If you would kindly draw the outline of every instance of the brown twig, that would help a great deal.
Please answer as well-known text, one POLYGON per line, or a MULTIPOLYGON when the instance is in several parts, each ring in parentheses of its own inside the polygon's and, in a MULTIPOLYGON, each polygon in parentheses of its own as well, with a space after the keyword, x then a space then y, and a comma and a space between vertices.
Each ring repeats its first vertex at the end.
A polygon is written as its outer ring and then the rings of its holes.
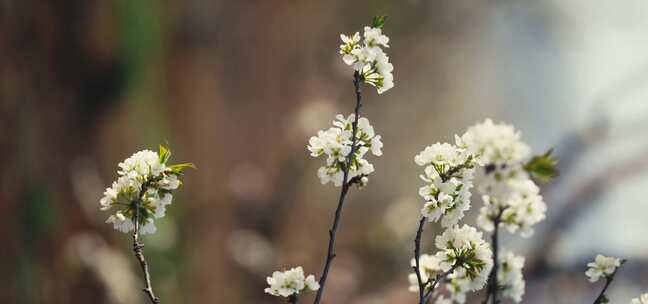
POLYGON ((413 268, 416 275, 419 288, 419 304, 423 304, 424 298, 425 287, 430 283, 429 281, 424 283, 421 276, 420 269, 420 255, 421 239, 426 219, 425 217, 422 217, 419 224, 415 240, 414 256, 415 260, 415 264, 413 268))
POLYGON ((359 112, 362 105, 361 102, 361 92, 360 88, 361 76, 357 71, 354 74, 353 82, 355 89, 356 96, 355 117, 352 123, 352 131, 351 150, 345 160, 345 164, 342 169, 343 171, 343 180, 342 187, 332 226, 329 231, 329 241, 326 260, 321 277, 319 281, 320 287, 317 292, 314 304, 319 304, 324 291, 326 282, 332 261, 336 256, 334 249, 337 229, 341 218, 341 213, 349 188, 359 180, 355 178, 348 181, 349 172, 352 162, 352 160, 357 148, 357 128, 359 117, 359 112))
POLYGON ((135 205, 135 229, 132 236, 133 238, 133 248, 135 256, 139 263, 143 273, 145 282, 145 287, 143 290, 146 294, 152 303, 156 304, 160 303, 160 299, 155 296, 152 286, 151 282, 151 278, 149 270, 148 265, 143 254, 143 249, 144 245, 139 242, 139 232, 140 226, 139 222, 140 204, 142 200, 144 194, 148 188, 148 184, 144 183, 140 192, 139 198, 135 205))

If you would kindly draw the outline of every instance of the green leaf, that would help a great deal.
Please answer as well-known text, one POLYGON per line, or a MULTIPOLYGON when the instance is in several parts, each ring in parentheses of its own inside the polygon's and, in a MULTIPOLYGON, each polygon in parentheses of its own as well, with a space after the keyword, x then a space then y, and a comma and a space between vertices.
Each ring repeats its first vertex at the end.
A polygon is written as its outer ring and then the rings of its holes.
POLYGON ((549 181, 553 178, 559 175, 557 167, 558 160, 552 156, 553 149, 549 149, 547 152, 541 155, 535 156, 526 164, 525 164, 524 168, 531 176, 536 178, 540 180, 545 183, 549 181))
POLYGON ((169 170, 170 168, 172 172, 177 173, 181 173, 184 169, 189 168, 196 169, 196 166, 192 163, 179 163, 181 164, 177 164, 169 166, 169 170))
POLYGON ((387 16, 383 15, 373 16, 372 27, 375 28, 381 28, 383 27, 386 20, 387 16))
POLYGON ((162 145, 159 145, 159 153, 158 151, 159 159, 160 163, 164 164, 167 162, 171 155, 171 151, 169 149, 162 145))

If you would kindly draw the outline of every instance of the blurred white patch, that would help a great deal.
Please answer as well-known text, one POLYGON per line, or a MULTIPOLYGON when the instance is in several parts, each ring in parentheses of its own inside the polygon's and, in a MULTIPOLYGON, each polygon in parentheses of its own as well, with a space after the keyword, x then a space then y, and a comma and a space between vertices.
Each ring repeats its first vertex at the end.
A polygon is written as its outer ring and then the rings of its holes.
POLYGON ((228 240, 228 250, 233 260, 242 266, 255 273, 266 273, 272 266, 274 259, 274 250, 272 244, 264 237, 255 231, 249 230, 237 230, 232 233, 228 240))
POLYGON ((66 260, 70 266, 89 269, 95 275, 106 291, 108 303, 137 303, 141 295, 140 283, 135 275, 132 271, 127 257, 119 251, 115 250, 108 246, 104 240, 97 234, 83 233, 72 237, 66 242, 65 251, 66 260))
POLYGON ((104 219, 99 214, 99 201, 104 190, 103 186, 104 184, 99 175, 96 163, 90 157, 79 157, 73 160, 69 168, 69 174, 70 180, 74 194, 82 209, 87 218, 95 223, 103 223, 104 219))
POLYGON ((410 196, 404 196, 399 198, 393 203, 389 205, 383 216, 385 224, 390 232, 394 235, 397 240, 402 241, 406 240, 411 242, 412 238, 412 234, 416 231, 417 224, 420 217, 420 208, 424 205, 417 199, 410 196))
POLYGON ((308 138, 317 134, 319 130, 329 127, 335 116, 337 110, 333 101, 329 99, 319 97, 308 100, 304 102, 294 111, 293 115, 287 115, 287 118, 284 122, 284 129, 285 137, 294 148, 305 148, 308 142, 308 138))

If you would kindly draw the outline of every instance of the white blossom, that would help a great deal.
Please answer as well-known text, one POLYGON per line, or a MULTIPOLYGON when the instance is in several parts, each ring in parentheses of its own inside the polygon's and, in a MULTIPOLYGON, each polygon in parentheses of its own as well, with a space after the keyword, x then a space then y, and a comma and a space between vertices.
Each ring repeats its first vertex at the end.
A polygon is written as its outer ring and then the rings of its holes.
POLYGON ((648 293, 643 293, 645 294, 640 295, 640 297, 632 299, 630 304, 648 304, 648 293))
POLYGON ((533 234, 533 226, 541 221, 545 219, 545 215, 547 207, 542 197, 539 193, 539 189, 535 183, 529 179, 512 179, 505 182, 510 194, 504 198, 486 195, 483 196, 484 205, 480 210, 480 214, 477 220, 479 227, 487 231, 493 231, 493 221, 501 210, 503 210, 500 225, 506 228, 510 233, 514 233, 519 230, 523 237, 528 237, 533 234))
POLYGON ((263 291, 271 295, 276 296, 288 297, 292 295, 296 295, 303 291, 314 291, 319 289, 319 284, 312 275, 305 277, 302 267, 301 266, 281 272, 277 271, 273 272, 272 276, 267 278, 267 282, 270 286, 263 291))
POLYGON ((593 262, 587 263, 588 269, 585 273, 590 282, 596 282, 602 277, 608 277, 612 275, 621 264, 621 259, 613 257, 608 257, 598 254, 593 262))
POLYGON ((477 221, 479 227, 487 231, 493 231, 495 220, 501 212, 500 225, 504 227, 511 233, 520 232, 523 237, 529 237, 533 232, 533 226, 545 219, 546 207, 538 187, 530 178, 524 168, 525 161, 530 154, 530 147, 521 140, 521 133, 512 126, 503 123, 495 124, 490 118, 469 128, 462 136, 456 138, 457 145, 464 148, 475 156, 478 162, 484 166, 482 170, 476 170, 475 179, 478 184, 477 188, 483 199, 484 203, 477 221))
MULTIPOLYGON (((425 283, 434 278, 441 272, 440 264, 440 260, 436 256, 427 254, 422 254, 419 258, 419 270, 422 282, 425 283)), ((416 292, 419 290, 418 277, 417 279, 416 273, 409 273, 408 280, 410 284, 409 291, 416 292)), ((412 259, 410 263, 412 267, 416 267, 416 260, 412 259)))
MULTIPOLYGON (((333 122, 334 126, 325 131, 319 131, 317 135, 310 138, 309 143, 307 147, 313 157, 326 156, 326 164, 318 169, 318 176, 322 184, 326 184, 330 182, 339 187, 343 184, 344 176, 343 168, 347 165, 347 157, 351 154, 353 137, 352 126, 356 116, 352 114, 345 118, 341 113, 333 122)), ((376 156, 382 155, 382 144, 380 135, 376 135, 367 118, 362 117, 358 120, 356 136, 356 148, 351 158, 347 181, 357 178, 358 184, 362 186, 366 184, 368 180, 367 176, 374 171, 374 166, 363 158, 368 152, 376 156)))
POLYGON ((358 32, 350 36, 340 35, 343 44, 340 45, 340 53, 345 64, 352 66, 356 72, 360 74, 364 82, 377 88, 378 93, 382 94, 394 86, 393 75, 393 65, 389 62, 389 58, 382 48, 388 48, 389 38, 382 33, 382 29, 378 27, 371 27, 365 26, 363 36, 363 40, 358 32))
POLYGON ((442 226, 447 227, 454 225, 464 216, 464 212, 470 208, 471 190, 475 163, 472 156, 463 149, 447 143, 437 143, 427 147, 413 159, 417 164, 424 167, 424 174, 420 177, 427 184, 419 189, 419 194, 426 202, 421 210, 422 215, 432 222, 437 222, 440 218, 442 226))
MULTIPOLYGON (((419 257, 419 270, 422 282, 427 283, 434 280, 438 275, 446 275, 449 282, 445 285, 450 292, 451 297, 440 303, 464 303, 467 291, 475 291, 483 288, 487 280, 493 264, 491 247, 483 240, 482 233, 470 226, 466 225, 462 227, 454 226, 447 229, 435 239, 435 244, 439 251, 433 255, 424 254, 419 257)), ((408 280, 410 284, 409 291, 415 292, 419 290, 418 281, 415 273, 409 273, 408 280)), ((415 260, 411 259, 411 265, 415 267, 415 260)), ((429 283, 426 288, 432 287, 429 283)))
POLYGON ((460 137, 458 137, 458 145, 466 148, 473 154, 478 156, 483 165, 494 165, 498 169, 504 165, 520 162, 529 156, 530 152, 529 146, 525 143, 521 141, 521 133, 515 130, 514 126, 501 123, 496 125, 490 118, 484 121, 468 128, 466 132, 460 137))
POLYGON ((525 260, 523 256, 518 256, 509 251, 504 251, 500 260, 498 270, 498 284, 500 287, 502 296, 510 299, 517 303, 520 303, 525 291, 525 282, 523 278, 522 270, 525 260))
POLYGON ((453 303, 452 299, 446 298, 442 295, 440 296, 439 296, 435 302, 435 304, 453 304, 453 303))
POLYGON ((452 279, 452 283, 461 286, 470 291, 475 291, 481 289, 486 282, 493 263, 492 260, 492 252, 490 247, 483 239, 482 232, 479 232, 473 227, 465 225, 461 227, 455 226, 447 229, 440 235, 436 237, 435 242, 436 246, 440 251, 435 255, 440 261, 440 267, 442 271, 449 271, 454 266, 456 270, 448 277, 452 279))
POLYGON ((167 167, 166 162, 170 156, 170 151, 161 146, 159 152, 145 150, 137 152, 119 164, 118 178, 111 186, 105 190, 104 195, 100 200, 100 210, 106 210, 115 209, 114 213, 108 217, 106 223, 111 223, 116 230, 126 233, 135 230, 135 223, 136 211, 139 219, 140 229, 140 234, 153 234, 156 230, 154 219, 166 216, 166 206, 172 203, 172 196, 171 192, 179 187, 181 183, 179 178, 183 169, 194 165, 190 164, 181 164, 167 167))

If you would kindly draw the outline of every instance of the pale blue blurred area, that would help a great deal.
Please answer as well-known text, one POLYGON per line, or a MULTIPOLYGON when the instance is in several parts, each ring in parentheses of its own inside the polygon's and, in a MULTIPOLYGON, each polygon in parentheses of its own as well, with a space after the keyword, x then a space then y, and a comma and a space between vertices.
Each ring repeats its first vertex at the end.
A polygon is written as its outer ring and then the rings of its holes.
MULTIPOLYGON (((592 259, 595 252, 629 258, 628 268, 640 263, 644 270, 648 251, 648 222, 645 217, 648 213, 648 17, 648 2, 638 1, 502 1, 492 7, 486 33, 482 38, 486 49, 489 75, 497 80, 497 89, 503 101, 501 119, 512 123, 523 131, 523 136, 535 150, 555 146, 563 174, 547 190, 545 197, 549 208, 547 221, 539 226, 533 240, 508 239, 508 244, 532 254, 534 250, 548 250, 549 262, 556 267, 572 267, 578 265, 592 259), (573 221, 566 225, 556 243, 548 248, 538 247, 534 242, 558 216, 573 216, 573 221), (580 204, 577 215, 571 209, 565 208, 567 204, 580 204)), ((622 286, 612 293, 613 303, 624 303, 641 291, 639 287, 648 285, 644 276, 641 280, 623 280, 622 286)), ((587 299, 574 296, 572 302, 582 302, 587 299)), ((560 303, 573 303, 563 298, 555 300, 560 303)))

